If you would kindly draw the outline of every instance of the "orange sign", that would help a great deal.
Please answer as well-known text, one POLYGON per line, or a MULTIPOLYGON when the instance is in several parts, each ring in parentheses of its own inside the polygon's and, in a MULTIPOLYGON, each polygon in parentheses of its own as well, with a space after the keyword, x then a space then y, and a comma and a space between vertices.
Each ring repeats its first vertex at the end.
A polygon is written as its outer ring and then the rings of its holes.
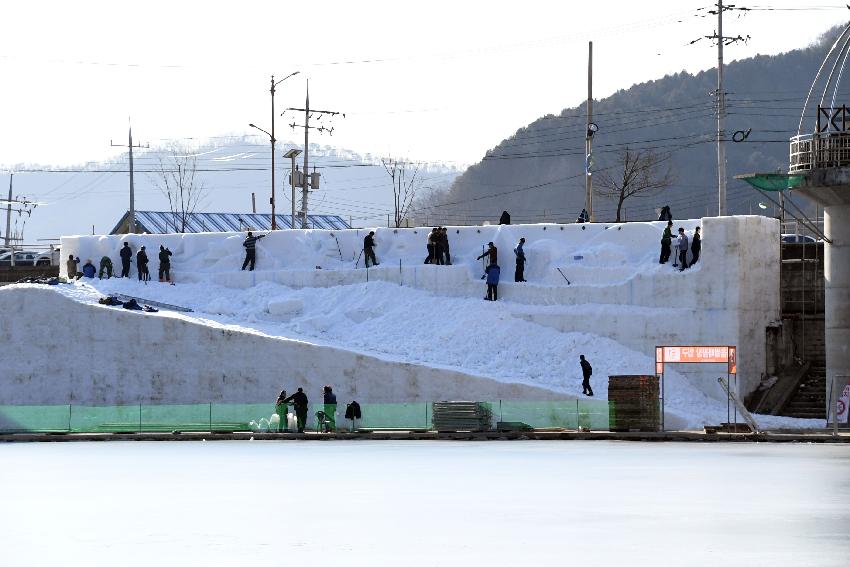
POLYGON ((674 347, 656 347, 656 374, 662 374, 664 363, 728 363, 728 373, 737 374, 736 346, 676 346, 674 347))

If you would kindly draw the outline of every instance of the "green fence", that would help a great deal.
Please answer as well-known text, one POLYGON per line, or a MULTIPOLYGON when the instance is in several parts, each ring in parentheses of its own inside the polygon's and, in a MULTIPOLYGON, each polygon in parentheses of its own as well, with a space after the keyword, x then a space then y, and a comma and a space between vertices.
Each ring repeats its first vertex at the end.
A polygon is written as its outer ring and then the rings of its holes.
MULTIPOLYGON (((241 404, 208 404, 92 406, 74 405, 0 405, 0 433, 66 433, 191 432, 264 431, 276 407, 271 403, 241 404)), ((578 429, 607 430, 609 426, 609 403, 605 401, 571 400, 561 401, 512 401, 501 400, 489 403, 493 414, 493 429, 500 422, 522 423, 536 429, 578 429)), ((357 429, 371 429, 430 430, 432 426, 432 411, 430 401, 409 403, 361 403, 362 418, 355 425, 357 429)), ((344 419, 345 403, 337 406, 336 425, 339 430, 350 430, 352 421, 344 419)), ((323 409, 322 404, 313 404, 308 414, 307 429, 316 431, 316 412, 323 409)))

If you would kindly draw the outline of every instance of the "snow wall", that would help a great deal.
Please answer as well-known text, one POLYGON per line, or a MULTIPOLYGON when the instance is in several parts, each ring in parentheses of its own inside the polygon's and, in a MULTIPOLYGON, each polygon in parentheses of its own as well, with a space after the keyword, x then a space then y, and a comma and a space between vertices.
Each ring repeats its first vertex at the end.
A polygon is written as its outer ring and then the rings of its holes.
MULTIPOLYGON (((307 230, 277 231, 258 242, 256 272, 241 272, 244 233, 63 237, 63 258, 70 253, 97 263, 106 254, 120 270, 118 251, 124 240, 135 250, 145 244, 155 280, 159 244, 167 245, 173 253, 172 268, 176 282, 206 283, 238 290, 269 282, 297 288, 329 287, 383 281, 444 296, 477 299, 483 295, 482 262, 476 258, 489 240, 497 244, 502 272, 499 297, 511 305, 512 316, 561 331, 607 337, 651 358, 656 345, 738 345, 739 389, 744 394, 757 386, 765 366, 765 328, 779 319, 779 228, 776 220, 759 216, 715 217, 675 222, 691 235, 695 226, 702 226, 703 248, 699 264, 681 273, 658 263, 659 241, 665 223, 512 225, 448 228, 453 266, 423 265, 428 228, 408 229, 374 228, 379 267, 363 270, 362 241, 370 229, 334 231, 307 230), (526 283, 513 283, 513 248, 520 237, 526 238, 526 283)), ((364 356, 323 346, 296 360, 296 347, 281 348, 282 342, 244 328, 228 330, 245 342, 240 349, 217 348, 227 333, 173 328, 159 316, 150 323, 127 319, 127 326, 106 323, 117 314, 93 314, 86 324, 96 326, 79 337, 81 311, 57 298, 50 307, 57 335, 45 338, 36 325, 3 325, 2 338, 23 345, 54 343, 47 351, 81 350, 85 364, 64 364, 64 376, 74 386, 55 398, 39 386, 35 374, 26 375, 27 365, 16 372, 13 382, 36 380, 26 387, 0 389, 0 403, 66 402, 72 392, 95 404, 122 401, 121 384, 137 382, 153 401, 207 402, 219 394, 231 401, 266 399, 276 384, 304 380, 306 385, 332 383, 340 393, 357 392, 361 401, 407 401, 448 398, 447 391, 465 398, 493 397, 500 386, 476 379, 460 389, 445 389, 464 373, 403 363, 375 376, 365 397, 360 374, 373 372, 361 365, 364 356), (101 356, 103 349, 76 338, 114 342, 121 355, 101 356), (194 376, 177 389, 161 387, 199 365, 212 370, 189 372, 194 376), (258 366, 257 358, 273 357, 276 364, 258 366), (150 364, 164 357, 168 365, 150 364)), ((679 365, 674 368, 717 398, 716 376, 726 373, 720 365, 679 365)), ((553 391, 523 388, 511 390, 517 399, 558 397, 553 391)), ((0 308, 6 317, 22 299, 0 292, 0 308)), ((632 369, 633 373, 652 373, 650 367, 632 369)), ((268 304, 268 314, 285 307, 268 304)))

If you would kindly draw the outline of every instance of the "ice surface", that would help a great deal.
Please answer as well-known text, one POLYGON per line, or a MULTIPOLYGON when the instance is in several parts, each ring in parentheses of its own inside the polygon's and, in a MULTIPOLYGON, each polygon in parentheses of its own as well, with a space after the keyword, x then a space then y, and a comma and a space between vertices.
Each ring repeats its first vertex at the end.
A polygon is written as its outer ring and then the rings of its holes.
POLYGON ((808 565, 826 567, 846 565, 850 453, 849 446, 808 445, 579 442, 253 442, 95 443, 6 444, 0 448, 0 486, 4 487, 0 524, 2 563, 18 567, 115 565, 145 567, 164 565, 348 565, 357 566, 512 565, 628 565, 638 567, 677 563, 693 566, 741 565, 778 567, 808 565))

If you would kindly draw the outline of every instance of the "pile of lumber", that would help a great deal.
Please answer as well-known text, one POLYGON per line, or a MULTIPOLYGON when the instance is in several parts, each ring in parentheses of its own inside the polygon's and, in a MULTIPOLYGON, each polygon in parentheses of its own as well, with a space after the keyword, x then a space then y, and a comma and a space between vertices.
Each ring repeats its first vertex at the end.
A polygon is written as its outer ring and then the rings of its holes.
POLYGON ((661 419, 659 377, 650 375, 618 375, 609 377, 608 394, 610 409, 610 431, 659 431, 661 419))
POLYGON ((464 401, 443 401, 432 403, 432 418, 433 428, 438 431, 486 431, 491 429, 492 419, 492 412, 488 404, 480 402, 464 401))

